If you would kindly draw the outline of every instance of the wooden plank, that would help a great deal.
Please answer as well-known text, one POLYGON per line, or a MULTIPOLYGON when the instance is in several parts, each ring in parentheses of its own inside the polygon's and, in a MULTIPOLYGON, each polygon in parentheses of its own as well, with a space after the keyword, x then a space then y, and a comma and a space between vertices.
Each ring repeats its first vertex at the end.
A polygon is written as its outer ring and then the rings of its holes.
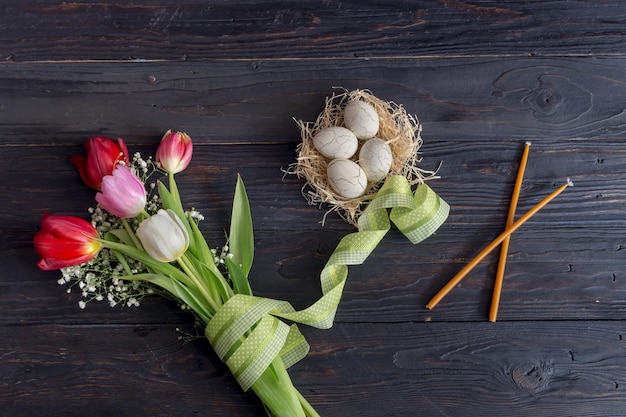
POLYGON ((263 410, 256 398, 243 393, 226 368, 212 352, 206 342, 185 344, 177 338, 181 335, 174 326, 153 326, 148 324, 128 326, 31 326, 0 329, 3 340, 0 365, 3 377, 0 387, 0 401, 5 415, 96 416, 112 415, 121 416, 142 415, 167 416, 203 415, 207 413, 218 416, 262 416, 263 410))
MULTIPOLYGON (((516 323, 425 323, 338 325, 327 331, 303 329, 312 347, 311 354, 290 370, 294 383, 322 415, 414 415, 418 409, 420 415, 481 416, 575 415, 579 417, 619 416, 626 404, 623 393, 626 362, 623 322, 589 321, 548 322, 516 323)), ((215 416, 255 416, 263 415, 257 400, 241 391, 225 367, 214 355, 204 339, 185 344, 178 340, 175 326, 137 325, 123 326, 0 326, 0 374, 0 402, 6 415, 120 415, 182 416, 209 414, 215 416)))
POLYGON ((403 104, 408 112, 419 117, 424 126, 423 136, 426 141, 450 141, 453 146, 463 141, 558 140, 575 138, 613 140, 624 136, 626 122, 622 98, 626 95, 624 58, 517 58, 486 57, 453 59, 327 60, 262 61, 257 65, 236 61, 185 63, 47 63, 0 65, 1 112, 0 129, 4 144, 77 144, 94 135, 121 136, 133 143, 151 144, 169 128, 186 131, 199 143, 294 143, 301 139, 293 118, 312 122, 323 109, 324 99, 333 93, 333 87, 369 89, 380 98, 403 104))
MULTIPOLYGON (((444 236, 438 235, 415 247, 399 236, 388 236, 370 256, 364 265, 350 267, 348 280, 336 318, 337 323, 358 323, 366 319, 371 322, 472 321, 485 321, 491 298, 497 255, 492 256, 480 265, 432 311, 424 308, 429 299, 470 259, 480 249, 465 246, 465 253, 453 252, 460 249, 450 244, 455 239, 465 242, 469 240, 449 233, 444 236)), ((519 239, 513 239, 501 303, 500 320, 624 320, 626 312, 626 293, 621 252, 614 249, 596 250, 590 244, 602 242, 600 238, 591 242, 560 235, 556 238, 549 232, 536 233, 530 232, 519 239)), ((175 303, 155 298, 146 298, 141 308, 109 308, 106 303, 91 303, 86 310, 78 310, 79 293, 76 288, 70 296, 57 283, 60 273, 38 271, 35 265, 37 259, 29 236, 10 234, 3 238, 0 253, 0 269, 3 312, 0 322, 5 325, 30 325, 44 323, 155 323, 190 323, 191 317, 178 309, 175 303)), ((335 232, 309 232, 298 233, 263 232, 257 235, 256 255, 250 279, 252 288, 257 295, 286 300, 299 309, 307 307, 321 296, 319 274, 341 236, 335 232)))
POLYGON ((26 0, 0 7, 0 59, 11 62, 67 60, 172 60, 294 58, 330 57, 334 58, 408 56, 456 56, 485 55, 540 56, 548 55, 579 56, 624 54, 623 26, 626 6, 618 0, 599 1, 567 0, 544 2, 508 1, 504 2, 418 1, 409 2, 399 1, 320 2, 304 3, 293 0, 282 0, 269 3, 216 1, 209 4, 201 0, 188 0, 169 4, 145 1, 125 2, 67 2, 26 0))
MULTIPOLYGON (((342 234, 355 230, 333 214, 327 216, 327 223, 323 228, 319 223, 328 207, 309 206, 300 193, 305 181, 282 172, 296 159, 295 147, 291 145, 251 146, 197 146, 191 166, 178 177, 185 205, 199 209, 205 214, 203 230, 222 236, 220 231, 229 220, 231 200, 237 173, 241 173, 248 189, 256 229, 269 231, 336 230, 342 234)), ((576 183, 529 222, 533 230, 540 228, 565 234, 567 239, 572 239, 570 227, 584 228, 589 239, 603 238, 607 230, 625 225, 621 212, 625 198, 624 167, 624 147, 622 141, 570 141, 541 141, 532 147, 518 213, 524 213, 569 177, 576 183)), ((420 166, 430 169, 442 164, 438 172, 439 178, 428 182, 453 208, 446 226, 456 233, 479 229, 495 237, 502 229, 522 146, 521 142, 430 142, 422 148, 424 157, 420 166)), ((44 210, 86 217, 88 207, 95 205, 94 192, 85 186, 70 161, 71 155, 84 152, 81 146, 40 147, 36 146, 8 146, 0 154, 0 174, 7 180, 0 188, 0 199, 12 204, 0 206, 0 213, 6 232, 33 231, 44 210)), ((157 135, 151 147, 131 147, 132 151, 140 150, 145 156, 152 155, 159 140, 157 135)), ((618 237, 609 247, 617 248, 621 242, 618 237)))

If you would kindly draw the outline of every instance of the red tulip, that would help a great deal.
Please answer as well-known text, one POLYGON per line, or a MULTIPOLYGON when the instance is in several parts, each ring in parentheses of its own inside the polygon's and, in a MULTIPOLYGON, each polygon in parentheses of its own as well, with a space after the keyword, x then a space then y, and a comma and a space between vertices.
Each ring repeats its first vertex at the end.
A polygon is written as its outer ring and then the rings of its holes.
POLYGON ((175 174, 182 171, 187 168, 192 158, 192 154, 193 146, 191 138, 185 133, 181 132, 173 132, 169 129, 163 137, 156 153, 156 161, 160 168, 169 173, 175 174))
POLYGON ((116 142, 106 137, 95 137, 88 140, 85 145, 87 152, 87 157, 80 155, 75 155, 71 158, 71 162, 76 166, 83 180, 88 186, 97 190, 101 190, 102 178, 107 175, 111 175, 118 164, 129 166, 128 149, 123 139, 118 138, 116 142))
POLYGON ((46 213, 41 221, 41 230, 34 236, 34 247, 41 259, 36 265, 43 270, 54 270, 83 263, 95 257, 101 248, 101 244, 98 240, 98 233, 91 223, 77 217, 56 215, 50 215, 46 213))

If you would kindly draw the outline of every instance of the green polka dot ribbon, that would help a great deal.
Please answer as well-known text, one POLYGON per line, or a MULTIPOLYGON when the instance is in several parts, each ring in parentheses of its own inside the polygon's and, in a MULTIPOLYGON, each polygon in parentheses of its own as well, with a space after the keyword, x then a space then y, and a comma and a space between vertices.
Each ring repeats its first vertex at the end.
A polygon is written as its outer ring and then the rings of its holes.
POLYGON ((238 294, 228 300, 217 312, 206 327, 205 332, 215 351, 222 361, 226 363, 244 391, 248 390, 274 360, 279 355, 287 368, 304 358, 310 347, 295 324, 289 326, 276 317, 294 312, 293 308, 288 302, 238 294))
POLYGON ((348 274, 348 265, 362 264, 390 229, 392 223, 415 245, 434 233, 448 217, 449 205, 425 184, 421 184, 413 194, 405 177, 397 175, 389 178, 360 216, 358 222, 358 231, 344 236, 329 259, 321 274, 322 297, 308 308, 297 312, 288 302, 239 294, 232 297, 221 307, 208 324, 205 333, 221 360, 225 362, 244 390, 248 390, 274 360, 279 357, 287 368, 306 356, 310 347, 295 324, 287 325, 282 319, 326 330, 332 326, 348 274))

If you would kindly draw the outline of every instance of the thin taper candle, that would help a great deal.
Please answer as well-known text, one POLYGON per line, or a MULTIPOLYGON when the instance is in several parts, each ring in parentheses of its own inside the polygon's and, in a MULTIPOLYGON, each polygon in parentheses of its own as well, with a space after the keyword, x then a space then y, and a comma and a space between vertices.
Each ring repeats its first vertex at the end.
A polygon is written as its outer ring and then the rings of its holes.
POLYGON ((569 186, 574 184, 569 180, 549 195, 523 215, 486 247, 473 259, 454 277, 432 298, 426 306, 429 309, 434 308, 472 269, 490 253, 508 236, 509 236, 528 220, 537 212, 562 192, 569 186))
MULTIPOLYGON (((495 279, 489 318, 490 322, 496 322, 498 311, 507 259, 510 240, 510 236, 507 236, 502 243, 498 266, 495 279)), ((514 220, 524 175, 528 157, 531 142, 526 142, 518 170, 515 184, 506 221, 505 229, 511 226, 514 220)))

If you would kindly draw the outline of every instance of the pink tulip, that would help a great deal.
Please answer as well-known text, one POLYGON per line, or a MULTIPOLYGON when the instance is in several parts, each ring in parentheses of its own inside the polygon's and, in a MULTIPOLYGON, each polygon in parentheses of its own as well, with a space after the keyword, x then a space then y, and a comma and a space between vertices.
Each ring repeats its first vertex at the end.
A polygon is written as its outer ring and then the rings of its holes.
POLYGON ((180 132, 173 132, 169 129, 163 137, 156 153, 156 161, 160 168, 169 173, 174 174, 182 171, 187 168, 191 160, 193 147, 192 140, 186 133, 180 132))
POLYGON ((143 183, 127 166, 119 166, 110 175, 104 176, 102 180, 102 192, 97 193, 95 197, 97 201, 105 210, 114 215, 121 218, 130 218, 135 217, 141 213, 144 209, 146 204, 146 191, 143 183))
POLYGON ((129 165, 128 149, 123 139, 118 138, 116 142, 106 137, 95 137, 89 139, 85 145, 87 152, 87 157, 80 155, 75 155, 71 158, 71 162, 76 166, 83 180, 88 186, 97 190, 101 189, 102 178, 106 175, 110 175, 118 165, 129 165))
POLYGON ((41 259, 36 265, 43 270, 54 270, 83 263, 95 257, 101 247, 98 233, 92 224, 80 218, 69 216, 53 215, 45 214, 41 223, 41 230, 34 236, 34 247, 41 259))

